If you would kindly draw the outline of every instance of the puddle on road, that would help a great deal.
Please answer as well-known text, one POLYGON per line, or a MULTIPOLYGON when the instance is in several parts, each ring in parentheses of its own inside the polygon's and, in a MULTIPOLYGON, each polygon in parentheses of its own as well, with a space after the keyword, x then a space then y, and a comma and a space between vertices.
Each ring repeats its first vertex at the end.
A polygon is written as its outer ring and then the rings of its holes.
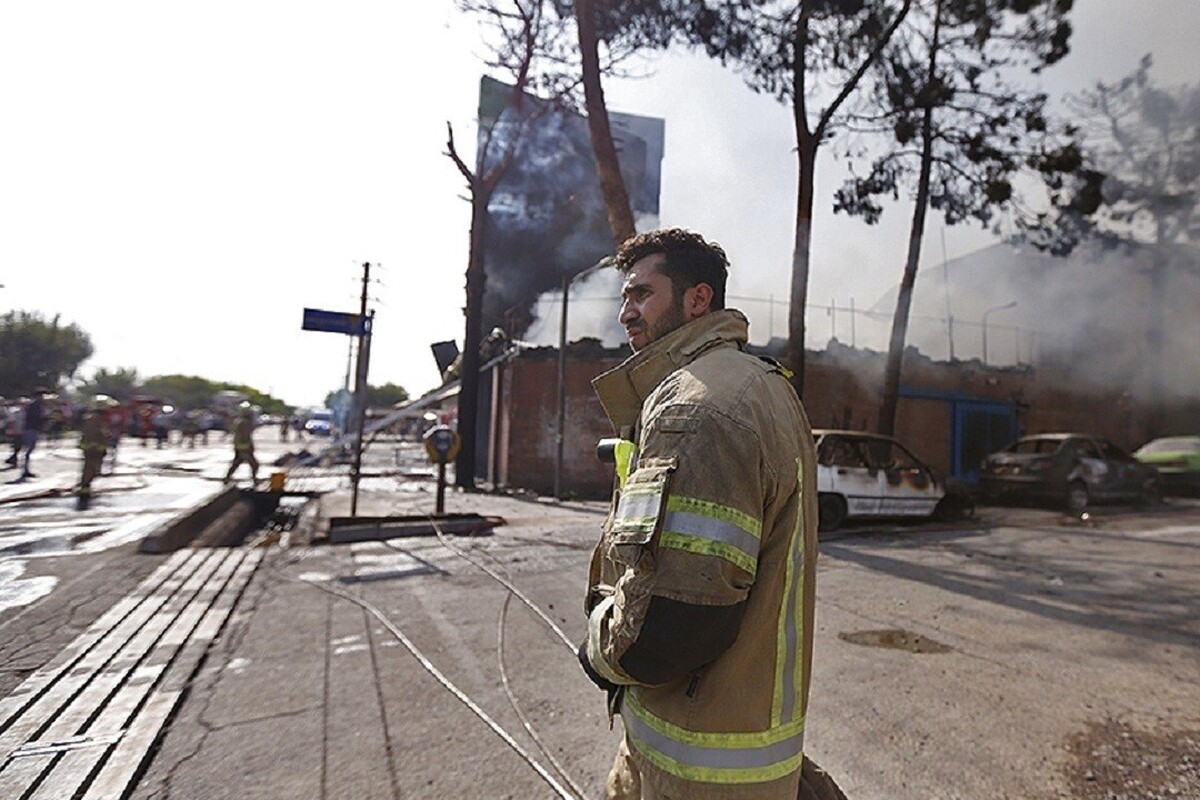
POLYGON ((59 580, 53 576, 42 576, 30 578, 19 578, 24 571, 24 563, 17 561, 0 563, 0 612, 32 603, 49 593, 59 580))
POLYGON ((900 629, 887 629, 870 631, 844 632, 838 633, 838 638, 853 644, 891 649, 901 650, 917 654, 935 654, 951 652, 952 648, 928 638, 900 629))
POLYGON ((107 531, 107 527, 71 534, 54 534, 42 536, 33 536, 6 542, 0 538, 0 557, 63 554, 74 552, 83 544, 107 531))

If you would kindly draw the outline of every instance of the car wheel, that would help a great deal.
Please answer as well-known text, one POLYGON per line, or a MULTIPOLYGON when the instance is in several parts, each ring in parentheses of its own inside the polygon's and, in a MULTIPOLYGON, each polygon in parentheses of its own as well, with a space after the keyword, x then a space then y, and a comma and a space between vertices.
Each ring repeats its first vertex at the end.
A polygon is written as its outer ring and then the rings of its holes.
POLYGON ((966 519, 973 517, 975 513, 975 503, 969 496, 959 495, 947 495, 939 501, 932 515, 935 520, 942 521, 950 521, 966 519))
POLYGON ((846 519, 847 513, 847 507, 845 501, 841 496, 832 494, 823 494, 819 496, 818 509, 819 513, 818 530, 822 532, 836 531, 846 519))
POLYGON ((1082 512, 1088 505, 1090 499, 1087 487, 1082 481, 1072 481, 1067 488, 1065 500, 1067 511, 1074 513, 1082 512))

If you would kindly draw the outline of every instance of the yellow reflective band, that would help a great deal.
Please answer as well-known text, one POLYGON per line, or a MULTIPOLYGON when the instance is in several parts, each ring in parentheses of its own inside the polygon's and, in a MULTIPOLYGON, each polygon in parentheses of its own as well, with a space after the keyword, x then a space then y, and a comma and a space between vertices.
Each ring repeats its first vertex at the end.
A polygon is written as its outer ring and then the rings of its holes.
POLYGON ((635 690, 626 694, 623 707, 626 730, 632 744, 642 756, 667 773, 686 780, 719 784, 740 784, 759 783, 778 779, 800 769, 803 757, 803 718, 759 732, 741 733, 722 733, 690 731, 657 717, 640 703, 635 690))
POLYGON ((684 496, 672 495, 668 499, 660 546, 698 554, 723 558, 754 576, 756 572, 761 521, 734 508, 713 502, 684 496))
POLYGON ((614 447, 615 468, 619 489, 623 490, 631 470, 631 466, 636 458, 637 448, 636 444, 630 440, 620 439, 614 447))
POLYGON ((652 532, 657 522, 661 509, 662 495, 664 486, 662 482, 630 484, 621 495, 611 528, 612 533, 652 532))
POLYGON ((757 573, 757 558, 723 543, 682 535, 666 529, 660 536, 659 543, 660 547, 669 548, 700 555, 711 556, 721 558, 744 570, 752 576, 757 573))
POLYGON ((710 501, 678 495, 672 495, 668 502, 668 510, 687 512, 726 522, 739 528, 757 539, 761 532, 761 523, 758 519, 735 508, 710 501))
POLYGON ((796 718, 800 710, 804 677, 803 658, 799 648, 801 637, 800 627, 804 616, 804 588, 803 583, 804 549, 803 468, 801 459, 797 457, 797 489, 801 502, 796 521, 789 538, 788 547, 789 556, 785 568, 785 583, 776 636, 776 666, 774 672, 771 719, 773 725, 785 724, 796 718))

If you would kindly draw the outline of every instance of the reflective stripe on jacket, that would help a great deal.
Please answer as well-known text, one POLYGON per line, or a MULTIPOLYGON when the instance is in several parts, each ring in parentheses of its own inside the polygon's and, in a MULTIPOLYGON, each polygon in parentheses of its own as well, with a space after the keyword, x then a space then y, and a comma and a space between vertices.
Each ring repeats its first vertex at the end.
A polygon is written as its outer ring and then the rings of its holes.
POLYGON ((635 432, 636 458, 615 498, 590 567, 588 658, 595 670, 610 681, 628 686, 621 712, 633 757, 646 782, 668 795, 695 798, 796 798, 811 661, 816 533, 815 457, 809 425, 797 396, 778 367, 744 352, 748 323, 739 311, 712 312, 661 338, 594 382, 595 389, 620 436, 635 432))

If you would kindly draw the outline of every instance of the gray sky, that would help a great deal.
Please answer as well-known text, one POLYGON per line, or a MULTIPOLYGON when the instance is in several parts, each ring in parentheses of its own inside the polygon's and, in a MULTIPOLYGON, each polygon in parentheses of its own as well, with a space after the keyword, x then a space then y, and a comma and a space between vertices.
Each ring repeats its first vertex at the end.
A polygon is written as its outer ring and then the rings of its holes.
MULTIPOLYGON (((415 2, 216 2, 205 3, 119 2, 7 3, 0 12, 0 99, 6 118, 0 133, 0 307, 56 314, 90 332, 97 352, 82 369, 133 367, 143 376, 180 373, 251 384, 294 404, 315 404, 344 380, 348 342, 341 335, 300 331, 303 307, 357 311, 363 260, 377 264, 370 293, 377 317, 370 381, 401 383, 416 395, 439 383, 429 343, 460 338, 469 215, 462 178, 444 155, 447 120, 453 124, 461 148, 471 150, 482 51, 473 22, 458 15, 447 0, 415 2)), ((795 200, 795 162, 789 111, 770 98, 752 94, 736 74, 695 56, 659 58, 652 78, 605 85, 611 109, 666 118, 661 222, 694 228, 725 245, 734 264, 729 294, 778 300, 773 324, 764 303, 747 303, 755 341, 784 333, 795 200)), ((1045 76, 1052 95, 1127 74, 1146 51, 1154 53, 1159 84, 1198 81, 1194 52, 1200 40, 1200 3, 1195 0, 1076 0, 1072 54, 1045 76)), ((831 214, 828 207, 842 173, 828 160, 819 166, 810 303, 869 306, 899 279, 910 209, 894 207, 875 228, 831 214)), ((991 242, 977 228, 947 229, 946 250, 951 258, 991 242)), ((832 330, 826 313, 809 312, 810 346, 821 346, 832 330)), ((932 216, 924 253, 929 263, 941 262, 940 222, 932 216)), ((585 302, 572 307, 571 339, 589 332, 585 302)), ((540 327, 557 332, 555 318, 540 327)))

